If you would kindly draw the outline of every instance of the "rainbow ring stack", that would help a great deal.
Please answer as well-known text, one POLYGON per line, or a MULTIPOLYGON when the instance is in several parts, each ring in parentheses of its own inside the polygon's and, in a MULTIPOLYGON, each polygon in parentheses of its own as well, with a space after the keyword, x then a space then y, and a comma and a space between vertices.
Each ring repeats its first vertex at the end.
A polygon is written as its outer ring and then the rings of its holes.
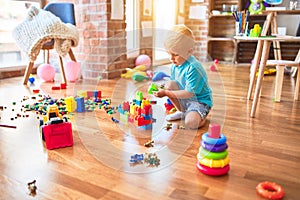
POLYGON ((227 174, 230 168, 229 163, 228 151, 227 150, 228 146, 226 142, 227 140, 225 136, 226 135, 221 134, 220 131, 220 125, 218 124, 210 124, 209 127, 209 131, 203 134, 202 136, 201 145, 199 149, 199 153, 197 155, 197 163, 196 165, 199 171, 207 175, 214 176, 221 176, 227 174))

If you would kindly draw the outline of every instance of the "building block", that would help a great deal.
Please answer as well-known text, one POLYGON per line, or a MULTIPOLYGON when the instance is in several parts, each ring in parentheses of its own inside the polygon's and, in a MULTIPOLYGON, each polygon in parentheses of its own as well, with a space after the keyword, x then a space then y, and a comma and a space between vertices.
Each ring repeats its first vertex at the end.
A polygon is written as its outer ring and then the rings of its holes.
POLYGON ((135 105, 140 106, 142 105, 142 101, 138 100, 135 100, 134 104, 135 102, 135 105))
POLYGON ((65 83, 61 83, 60 86, 61 89, 66 89, 67 84, 65 83))
POLYGON ((153 91, 158 91, 158 88, 156 84, 152 83, 149 87, 148 90, 148 94, 153 94, 153 91))
POLYGON ((139 107, 135 107, 134 115, 141 115, 141 108, 139 107))
POLYGON ((87 97, 89 98, 94 97, 94 91, 87 91, 87 97))
POLYGON ((152 115, 150 114, 151 115, 147 115, 141 114, 142 118, 143 116, 145 120, 151 120, 152 119, 152 115))
POLYGON ((136 107, 138 106, 136 105, 131 105, 130 108, 130 114, 133 115, 134 115, 136 107))
POLYGON ((85 112, 85 108, 84 97, 76 97, 75 100, 77 104, 76 111, 79 112, 85 112))
POLYGON ((137 127, 145 130, 149 130, 152 129, 152 124, 153 123, 149 124, 137 127))
POLYGON ((164 103, 164 105, 166 109, 167 112, 171 111, 174 107, 174 105, 172 104, 164 103))
POLYGON ((139 101, 142 101, 143 99, 143 93, 141 91, 137 91, 136 94, 136 98, 135 99, 139 101))
POLYGON ((142 126, 152 123, 152 121, 150 120, 145 120, 143 116, 135 116, 134 120, 134 124, 138 126, 142 126))
MULTIPOLYGON (((120 114, 124 114, 126 112, 123 108, 122 110, 122 106, 121 103, 118 107, 118 109, 117 109, 120 114)), ((127 112, 128 112, 128 111, 127 110, 127 112)))
POLYGON ((98 90, 97 97, 101 98, 102 97, 102 93, 103 92, 99 91, 98 90))
POLYGON ((120 114, 120 121, 124 124, 128 124, 128 120, 129 114, 128 112, 124 112, 124 114, 120 114))
POLYGON ((60 90, 61 89, 60 86, 52 86, 52 90, 60 90))
POLYGON ((89 96, 87 96, 87 91, 82 90, 78 90, 80 91, 77 91, 77 96, 82 97, 86 98, 85 99, 89 96))
POLYGON ((148 115, 152 114, 152 106, 151 105, 147 105, 143 107, 145 108, 141 110, 141 114, 148 115))
POLYGON ((129 102, 123 102, 122 107, 123 110, 125 111, 129 111, 130 110, 130 106, 129 102))
POLYGON ((130 114, 129 114, 128 118, 128 122, 133 123, 134 123, 134 115, 130 114))
POLYGON ((218 124, 211 124, 209 125, 209 129, 208 133, 209 137, 214 138, 220 138, 220 125, 218 124))
POLYGON ((145 106, 150 105, 150 100, 148 99, 143 99, 141 105, 141 109, 144 109, 145 106))
POLYGON ((73 96, 69 96, 71 97, 67 97, 65 98, 66 110, 68 112, 74 112, 76 110, 77 104, 73 96))
POLYGON ((101 91, 93 91, 93 97, 96 98, 101 98, 101 91))

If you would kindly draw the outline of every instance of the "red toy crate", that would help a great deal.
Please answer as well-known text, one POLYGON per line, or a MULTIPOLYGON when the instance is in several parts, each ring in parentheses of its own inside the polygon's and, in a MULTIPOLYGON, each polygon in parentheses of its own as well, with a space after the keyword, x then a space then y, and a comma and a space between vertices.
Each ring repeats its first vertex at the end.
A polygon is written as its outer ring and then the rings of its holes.
POLYGON ((73 145, 72 126, 73 125, 69 122, 63 122, 65 123, 56 124, 52 124, 44 126, 43 129, 44 138, 46 145, 47 149, 52 149, 64 147, 71 146, 73 145))

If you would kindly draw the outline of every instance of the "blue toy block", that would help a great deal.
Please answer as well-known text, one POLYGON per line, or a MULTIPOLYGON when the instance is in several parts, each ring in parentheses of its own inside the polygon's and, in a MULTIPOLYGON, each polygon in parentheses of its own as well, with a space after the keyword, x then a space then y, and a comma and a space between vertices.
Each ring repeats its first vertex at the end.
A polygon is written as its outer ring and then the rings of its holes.
POLYGON ((93 94, 94 98, 98 98, 96 97, 101 98, 101 91, 93 91, 93 94))
POLYGON ((152 124, 153 123, 149 124, 137 127, 145 130, 149 130, 152 129, 152 124))
POLYGON ((76 111, 77 112, 85 112, 85 108, 84 97, 76 97, 75 100, 77 104, 76 111))
POLYGON ((151 114, 149 115, 141 114, 141 116, 143 116, 145 120, 149 120, 152 119, 152 115, 151 114))
POLYGON ((143 101, 137 100, 135 101, 135 105, 141 106, 142 102, 143 101))
POLYGON ((120 104, 118 107, 118 111, 120 114, 124 114, 125 111, 122 109, 122 105, 120 104))

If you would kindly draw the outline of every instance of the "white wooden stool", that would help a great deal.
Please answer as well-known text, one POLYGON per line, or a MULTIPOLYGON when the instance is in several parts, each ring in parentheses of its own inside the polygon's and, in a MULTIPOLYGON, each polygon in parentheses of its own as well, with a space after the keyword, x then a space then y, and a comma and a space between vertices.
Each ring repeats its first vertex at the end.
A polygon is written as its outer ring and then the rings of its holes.
POLYGON ((286 66, 289 67, 296 67, 299 69, 297 70, 296 85, 294 95, 294 100, 298 100, 299 93, 300 77, 300 69, 299 71, 300 65, 300 49, 298 53, 298 54, 295 60, 296 61, 284 60, 268 60, 266 66, 271 66, 275 67, 276 65, 276 74, 275 93, 275 100, 276 102, 280 102, 282 89, 284 74, 284 69, 286 66))

